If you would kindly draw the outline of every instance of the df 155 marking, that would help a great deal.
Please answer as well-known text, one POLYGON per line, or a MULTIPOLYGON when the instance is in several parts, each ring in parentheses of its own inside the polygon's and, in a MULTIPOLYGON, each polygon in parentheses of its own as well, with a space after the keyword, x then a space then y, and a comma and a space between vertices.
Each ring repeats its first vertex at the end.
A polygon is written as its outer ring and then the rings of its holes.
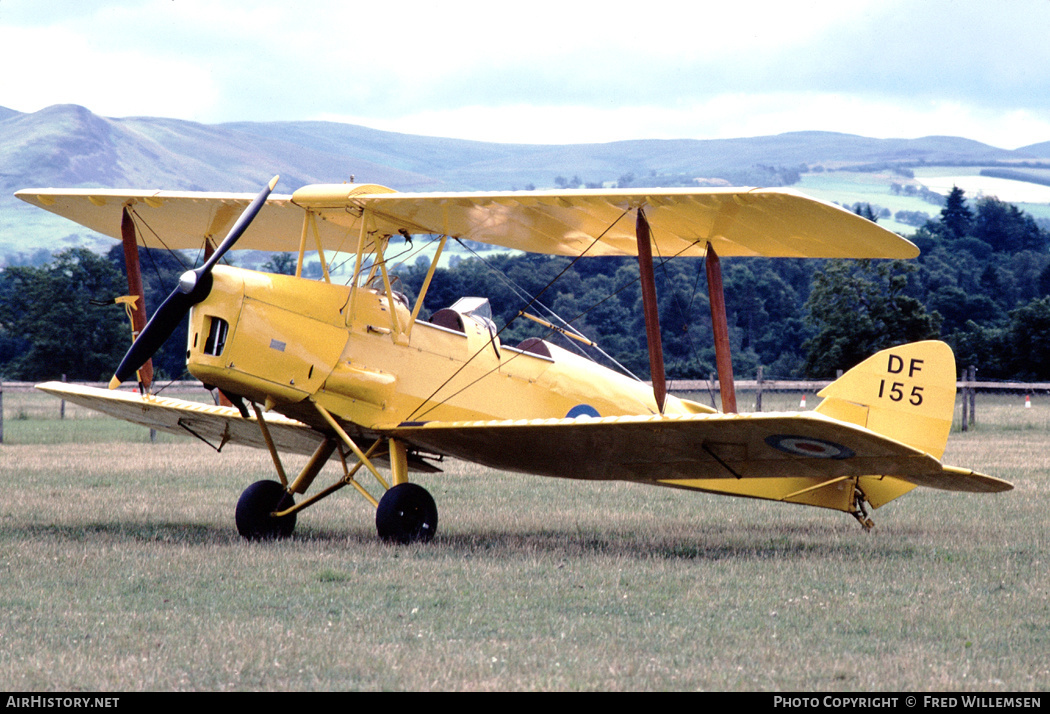
MULTIPOLYGON (((907 386, 904 382, 894 381, 888 384, 886 379, 880 380, 878 398, 888 398, 892 401, 899 402, 907 398, 908 402, 916 407, 923 403, 923 386, 912 386, 909 394, 905 392, 907 386)), ((912 378, 917 372, 921 372, 924 360, 913 358, 906 363, 904 359, 891 353, 888 358, 887 372, 892 375, 903 374, 907 365, 907 377, 912 378)))

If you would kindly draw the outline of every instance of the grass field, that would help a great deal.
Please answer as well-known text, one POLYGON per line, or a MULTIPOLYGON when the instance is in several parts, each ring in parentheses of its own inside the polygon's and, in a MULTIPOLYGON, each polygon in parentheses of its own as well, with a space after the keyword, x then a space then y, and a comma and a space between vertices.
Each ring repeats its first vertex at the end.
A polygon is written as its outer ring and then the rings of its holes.
MULTIPOLYGON (((941 207, 925 202, 919 197, 892 193, 891 185, 910 182, 889 171, 876 172, 828 171, 803 175, 800 182, 792 187, 812 197, 849 206, 858 203, 888 208, 894 216, 899 210, 927 213, 932 218, 939 217, 941 207)), ((946 195, 955 184, 964 189, 970 205, 982 195, 995 196, 1038 218, 1050 218, 1050 187, 1018 181, 1011 181, 981 176, 982 167, 932 166, 914 169, 916 181, 946 195)), ((906 236, 913 234, 917 227, 896 222, 893 218, 880 218, 879 225, 906 236)))
MULTIPOLYGON (((0 510, 0 689, 23 690, 548 690, 1025 691, 1050 689, 1050 517, 1046 506, 1050 488, 1050 401, 979 397, 977 428, 953 435, 946 460, 1012 480, 1017 489, 994 497, 919 489, 875 512, 876 529, 866 534, 844 513, 628 485, 576 483, 503 474, 453 462, 446 473, 420 479, 440 504, 440 534, 427 546, 393 547, 376 543, 371 507, 348 489, 300 515, 295 537, 279 544, 247 544, 236 535, 232 511, 242 488, 273 471, 266 453, 230 447, 219 454, 193 439, 159 436, 69 407, 66 420, 57 420, 57 402, 40 394, 4 394, 4 443, 0 448, 0 477, 12 487, 0 510)), ((783 397, 785 408, 798 408, 796 395, 783 397)))

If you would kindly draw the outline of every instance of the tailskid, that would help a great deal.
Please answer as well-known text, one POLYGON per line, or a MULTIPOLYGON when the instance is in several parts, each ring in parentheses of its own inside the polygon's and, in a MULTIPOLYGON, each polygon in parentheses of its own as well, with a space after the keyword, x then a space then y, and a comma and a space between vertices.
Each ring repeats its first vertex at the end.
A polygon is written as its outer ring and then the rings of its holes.
POLYGON ((868 507, 870 506, 864 493, 858 485, 855 485, 852 498, 850 514, 854 517, 866 532, 870 532, 873 528, 875 524, 868 514, 868 507))

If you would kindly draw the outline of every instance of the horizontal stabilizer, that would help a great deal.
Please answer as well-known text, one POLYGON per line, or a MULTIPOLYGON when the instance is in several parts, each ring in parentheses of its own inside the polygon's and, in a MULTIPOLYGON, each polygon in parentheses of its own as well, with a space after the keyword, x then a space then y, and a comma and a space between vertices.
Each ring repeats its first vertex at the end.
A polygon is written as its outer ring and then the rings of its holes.
MULTIPOLYGON (((920 341, 883 350, 857 365, 817 394, 824 399, 815 409, 817 413, 857 425, 922 451, 939 460, 943 455, 952 424, 956 391, 955 360, 951 348, 941 341, 920 341)), ((943 465, 932 473, 910 474, 877 471, 861 482, 870 503, 876 507, 902 494, 901 482, 942 490, 987 493, 1007 491, 1013 488, 1009 482, 968 470, 943 465)))
POLYGON ((941 473, 926 475, 914 475, 902 478, 917 485, 943 490, 960 492, 991 493, 1005 492, 1014 489, 1010 482, 969 470, 945 465, 941 473))

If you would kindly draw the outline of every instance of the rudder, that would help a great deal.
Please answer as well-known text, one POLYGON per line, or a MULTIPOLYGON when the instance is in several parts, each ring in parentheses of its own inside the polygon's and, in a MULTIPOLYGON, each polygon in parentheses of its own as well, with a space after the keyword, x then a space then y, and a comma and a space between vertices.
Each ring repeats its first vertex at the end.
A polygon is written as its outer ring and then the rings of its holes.
POLYGON ((814 410, 820 414, 859 425, 900 442, 922 450, 939 459, 943 456, 953 418, 956 387, 954 354, 948 345, 939 341, 921 341, 883 350, 857 365, 817 394, 824 399, 814 410))

